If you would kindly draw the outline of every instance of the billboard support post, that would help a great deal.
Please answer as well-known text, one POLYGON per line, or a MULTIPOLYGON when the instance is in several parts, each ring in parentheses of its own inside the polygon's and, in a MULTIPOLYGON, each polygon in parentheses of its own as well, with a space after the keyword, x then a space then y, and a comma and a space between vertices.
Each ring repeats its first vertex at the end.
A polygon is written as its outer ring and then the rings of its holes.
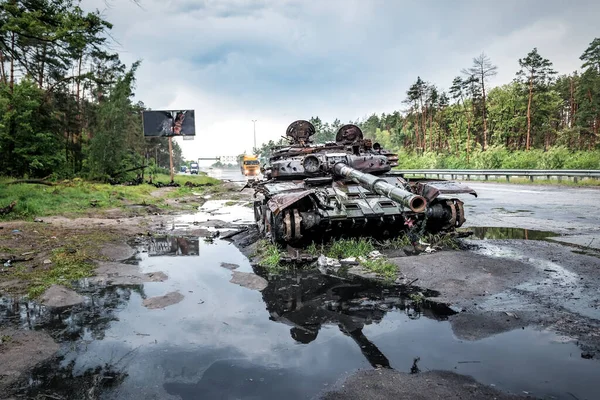
POLYGON ((170 173, 171 183, 175 182, 174 181, 173 157, 172 148, 172 137, 168 137, 169 148, 170 168, 170 173))

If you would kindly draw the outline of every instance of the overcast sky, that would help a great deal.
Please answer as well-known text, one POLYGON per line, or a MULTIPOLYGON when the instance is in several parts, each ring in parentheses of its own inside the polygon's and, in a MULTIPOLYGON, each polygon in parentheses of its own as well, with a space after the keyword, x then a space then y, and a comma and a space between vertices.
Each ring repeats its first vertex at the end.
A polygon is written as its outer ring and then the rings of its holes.
POLYGON ((418 76, 446 90, 462 68, 470 66, 472 58, 484 51, 498 67, 498 75, 490 82, 493 86, 510 82, 518 69, 518 61, 536 46, 543 57, 550 59, 559 73, 569 73, 581 67, 579 57, 593 38, 599 36, 600 1, 586 0, 447 0, 411 1, 387 0, 139 0, 139 7, 130 0, 83 0, 83 7, 89 10, 98 8, 113 25, 114 47, 126 64, 141 59, 142 64, 137 75, 136 99, 153 109, 195 109, 197 138, 193 141, 180 141, 187 159, 220 155, 235 155, 253 149, 252 119, 256 119, 257 143, 279 138, 291 121, 318 116, 327 122, 339 117, 343 122, 400 109, 408 87, 418 76))

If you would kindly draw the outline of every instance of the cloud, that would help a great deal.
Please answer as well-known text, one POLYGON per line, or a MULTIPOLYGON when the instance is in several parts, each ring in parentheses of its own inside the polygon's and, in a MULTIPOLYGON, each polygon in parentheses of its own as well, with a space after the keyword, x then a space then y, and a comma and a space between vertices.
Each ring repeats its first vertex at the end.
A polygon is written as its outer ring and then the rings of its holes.
POLYGON ((595 16, 600 12, 600 5, 588 0, 570 4, 560 0, 515 1, 511 0, 500 2, 469 0, 458 2, 434 2, 333 0, 320 2, 296 0, 140 0, 140 6, 125 0, 84 0, 83 7, 103 10, 104 16, 115 25, 113 33, 124 61, 144 60, 138 74, 137 97, 154 109, 194 107, 198 116, 196 140, 182 143, 186 158, 209 156, 218 149, 233 155, 249 149, 248 136, 252 129, 251 119, 257 119, 258 142, 278 138, 292 120, 318 115, 325 120, 353 120, 372 114, 401 109, 407 88, 418 76, 445 89, 462 68, 469 66, 473 57, 485 51, 500 70, 491 85, 509 83, 518 69, 518 61, 535 46, 563 74, 579 68, 579 56, 597 33, 595 16))

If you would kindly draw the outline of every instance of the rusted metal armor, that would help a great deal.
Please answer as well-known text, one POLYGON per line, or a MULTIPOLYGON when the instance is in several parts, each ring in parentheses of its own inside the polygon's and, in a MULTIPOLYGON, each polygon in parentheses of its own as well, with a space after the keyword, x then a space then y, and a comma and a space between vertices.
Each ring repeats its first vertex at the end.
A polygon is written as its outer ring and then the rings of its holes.
POLYGON ((288 128, 286 134, 290 141, 289 146, 274 148, 268 164, 263 167, 263 179, 252 182, 257 199, 254 204, 255 220, 262 235, 279 244, 306 242, 327 237, 356 236, 395 237, 406 233, 451 231, 465 223, 463 201, 447 195, 463 193, 478 195, 470 188, 455 182, 439 180, 416 179, 406 180, 402 174, 395 173, 392 168, 398 164, 398 156, 365 138, 359 127, 351 124, 340 127, 335 142, 313 144, 311 138, 315 131, 315 127, 306 120, 294 121, 288 128))

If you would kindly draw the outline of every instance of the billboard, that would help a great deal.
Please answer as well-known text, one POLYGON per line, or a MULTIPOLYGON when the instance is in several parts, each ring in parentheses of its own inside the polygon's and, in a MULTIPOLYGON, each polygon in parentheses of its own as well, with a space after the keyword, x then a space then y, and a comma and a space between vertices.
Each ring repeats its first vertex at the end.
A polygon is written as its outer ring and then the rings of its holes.
POLYGON ((143 111, 143 131, 145 137, 153 137, 188 136, 194 137, 195 133, 195 119, 194 110, 151 110, 147 111, 143 111))
POLYGON ((167 236, 165 237, 154 237, 149 244, 148 253, 149 257, 156 256, 199 256, 199 237, 185 237, 167 236))

